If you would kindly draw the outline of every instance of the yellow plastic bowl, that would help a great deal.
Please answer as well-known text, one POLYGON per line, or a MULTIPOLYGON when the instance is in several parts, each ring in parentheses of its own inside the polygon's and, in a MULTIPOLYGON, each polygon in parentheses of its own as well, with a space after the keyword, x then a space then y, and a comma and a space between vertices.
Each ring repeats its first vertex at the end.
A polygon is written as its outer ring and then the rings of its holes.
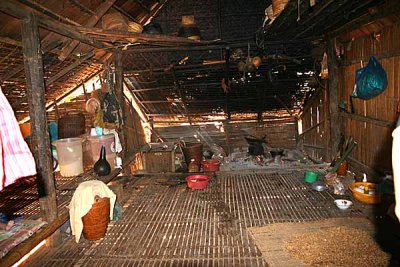
POLYGON ((372 189, 377 190, 377 186, 375 183, 363 182, 357 182, 350 185, 349 188, 352 192, 355 199, 360 201, 364 203, 371 204, 376 204, 380 202, 380 196, 377 191, 376 194, 372 195, 356 191, 355 189, 359 187, 360 186, 368 186, 369 189, 372 189))

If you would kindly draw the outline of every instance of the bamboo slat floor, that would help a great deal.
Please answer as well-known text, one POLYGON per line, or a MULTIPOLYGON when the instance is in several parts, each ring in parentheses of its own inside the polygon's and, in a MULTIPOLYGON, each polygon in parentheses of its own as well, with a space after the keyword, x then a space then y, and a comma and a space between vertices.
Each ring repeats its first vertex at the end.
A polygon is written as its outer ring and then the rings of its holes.
POLYGON ((125 210, 122 219, 111 222, 104 238, 93 243, 82 239, 77 245, 71 236, 66 236, 65 241, 60 247, 43 249, 29 266, 204 266, 267 266, 259 250, 247 231, 247 227, 260 226, 280 222, 295 222, 314 221, 334 217, 362 216, 361 212, 356 206, 344 212, 337 209, 333 203, 334 197, 328 192, 315 192, 303 182, 303 171, 281 171, 228 174, 221 173, 214 177, 206 190, 194 191, 187 189, 186 185, 168 186, 158 183, 156 177, 143 177, 137 182, 126 186, 127 201, 124 205, 125 210))

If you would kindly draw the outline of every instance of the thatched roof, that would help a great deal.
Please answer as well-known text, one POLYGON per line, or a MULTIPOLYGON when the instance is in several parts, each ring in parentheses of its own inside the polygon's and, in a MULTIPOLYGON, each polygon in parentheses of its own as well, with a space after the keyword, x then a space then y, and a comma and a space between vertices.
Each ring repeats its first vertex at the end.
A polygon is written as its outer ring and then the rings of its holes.
POLYGON ((25 77, 21 42, 20 19, 15 15, 11 16, 4 6, 9 2, 46 19, 67 25, 80 34, 96 43, 92 46, 80 43, 75 49, 71 44, 71 39, 51 31, 43 24, 40 30, 45 71, 47 101, 53 101, 75 88, 91 77, 98 75, 113 52, 122 50, 127 85, 141 102, 143 111, 156 121, 180 118, 184 121, 206 119, 210 116, 240 113, 262 114, 277 110, 299 110, 315 85, 315 78, 320 72, 319 64, 326 38, 339 35, 368 23, 369 18, 380 19, 400 12, 393 1, 363 0, 318 1, 314 7, 308 7, 308 1, 291 0, 282 12, 271 20, 265 18, 265 10, 272 1, 220 0, 191 1, 183 0, 158 1, 148 0, 82 0, 48 0, 36 2, 32 0, 8 0, 0 2, 0 79, 2 88, 19 117, 26 116, 28 111, 25 89, 25 77), (102 31, 101 16, 118 11, 127 20, 144 25, 150 21, 159 23, 163 29, 163 35, 141 35, 125 32, 102 31), (177 37, 182 16, 193 15, 201 34, 201 42, 177 37), (243 64, 256 57, 261 58, 261 64, 255 71, 241 70, 243 64))

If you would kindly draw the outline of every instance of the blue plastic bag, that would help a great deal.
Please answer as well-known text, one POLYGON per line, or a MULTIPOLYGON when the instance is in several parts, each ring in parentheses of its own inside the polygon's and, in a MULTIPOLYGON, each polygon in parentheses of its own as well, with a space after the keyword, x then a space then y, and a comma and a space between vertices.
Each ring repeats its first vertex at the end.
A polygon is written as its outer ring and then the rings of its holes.
POLYGON ((352 96, 360 98, 366 100, 370 99, 378 95, 383 92, 386 88, 388 84, 387 75, 381 64, 379 62, 374 56, 371 56, 368 63, 366 67, 358 69, 356 72, 356 83, 352 96))

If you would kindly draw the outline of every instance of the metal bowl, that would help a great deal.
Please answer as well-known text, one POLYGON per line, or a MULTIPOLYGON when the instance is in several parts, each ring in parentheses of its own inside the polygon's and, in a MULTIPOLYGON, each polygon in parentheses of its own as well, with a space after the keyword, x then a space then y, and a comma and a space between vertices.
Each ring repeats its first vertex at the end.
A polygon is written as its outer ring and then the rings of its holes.
POLYGON ((348 209, 353 203, 351 201, 344 199, 338 199, 334 200, 335 205, 339 208, 339 209, 344 210, 348 209))
POLYGON ((321 192, 327 189, 326 185, 325 183, 321 181, 316 181, 318 182, 315 182, 312 184, 312 188, 317 191, 320 192, 321 192))

